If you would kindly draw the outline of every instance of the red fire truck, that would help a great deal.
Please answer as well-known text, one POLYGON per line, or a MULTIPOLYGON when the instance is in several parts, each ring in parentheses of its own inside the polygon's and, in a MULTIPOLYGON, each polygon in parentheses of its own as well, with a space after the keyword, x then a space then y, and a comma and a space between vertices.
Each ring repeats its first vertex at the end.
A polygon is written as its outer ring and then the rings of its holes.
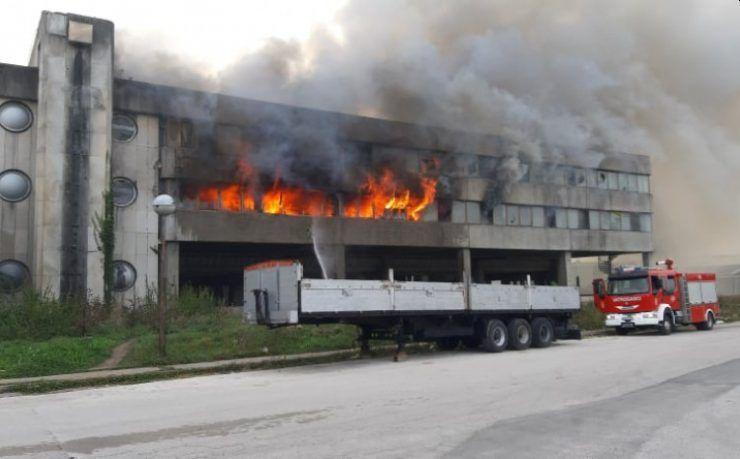
POLYGON ((643 328, 656 328, 663 334, 669 334, 679 325, 693 325, 700 330, 712 330, 719 314, 719 307, 716 290, 716 275, 712 273, 682 273, 673 269, 673 260, 668 259, 657 263, 655 267, 620 267, 609 276, 608 283, 601 279, 594 280, 594 301, 597 308, 606 314, 605 326, 615 328, 617 334, 623 335, 634 329, 643 328))

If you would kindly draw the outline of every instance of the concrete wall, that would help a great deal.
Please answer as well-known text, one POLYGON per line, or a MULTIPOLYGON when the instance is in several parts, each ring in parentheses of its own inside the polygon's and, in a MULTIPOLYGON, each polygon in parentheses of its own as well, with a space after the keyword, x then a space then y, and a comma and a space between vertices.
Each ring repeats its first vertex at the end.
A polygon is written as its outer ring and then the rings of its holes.
POLYGON ((157 253, 158 236, 157 215, 152 211, 151 203, 158 190, 158 176, 157 167, 159 155, 159 119, 152 116, 130 114, 137 124, 138 130, 136 136, 128 142, 113 141, 113 154, 111 160, 111 176, 116 177, 124 177, 134 182, 137 190, 137 199, 131 204, 124 207, 115 206, 115 240, 114 259, 127 261, 136 268, 137 278, 133 288, 115 294, 116 300, 121 303, 129 303, 146 296, 147 288, 157 288, 157 253))
POLYGON ((0 97, 0 105, 9 100, 19 101, 25 104, 34 114, 34 122, 29 129, 19 133, 10 132, 0 127, 0 172, 12 169, 18 170, 29 176, 32 180, 32 189, 31 196, 19 202, 8 202, 0 199, 0 260, 10 259, 19 261, 27 266, 31 271, 33 255, 32 251, 33 247, 29 238, 33 224, 33 211, 32 207, 35 184, 33 180, 35 168, 34 156, 36 148, 36 102, 16 98, 8 99, 0 97))
MULTIPOLYGON (((449 223, 432 223, 383 220, 336 218, 322 218, 322 240, 348 245, 405 247, 422 247, 570 251, 585 254, 649 251, 652 246, 651 233, 623 231, 574 230, 554 228, 512 227, 488 225, 472 225, 449 223)), ((275 215, 249 214, 238 214, 214 211, 181 211, 177 212, 177 222, 166 234, 167 239, 174 241, 283 243, 290 244, 311 244, 312 218, 275 215)))
POLYGON ((107 21, 56 13, 44 12, 41 17, 31 63, 38 66, 38 112, 35 160, 34 226, 33 231, 34 251, 33 276, 37 287, 68 294, 101 296, 103 288, 102 269, 102 255, 92 222, 96 215, 104 214, 103 192, 108 188, 110 169, 113 63, 113 24, 107 21))

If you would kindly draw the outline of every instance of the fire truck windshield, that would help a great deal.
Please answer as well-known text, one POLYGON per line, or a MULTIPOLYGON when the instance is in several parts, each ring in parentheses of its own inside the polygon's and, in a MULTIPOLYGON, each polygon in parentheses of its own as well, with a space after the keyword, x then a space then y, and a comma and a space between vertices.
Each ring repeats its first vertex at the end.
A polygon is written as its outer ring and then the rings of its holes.
POLYGON ((649 292, 649 287, 648 276, 643 277, 621 278, 610 278, 608 284, 608 294, 613 295, 640 294, 649 292))

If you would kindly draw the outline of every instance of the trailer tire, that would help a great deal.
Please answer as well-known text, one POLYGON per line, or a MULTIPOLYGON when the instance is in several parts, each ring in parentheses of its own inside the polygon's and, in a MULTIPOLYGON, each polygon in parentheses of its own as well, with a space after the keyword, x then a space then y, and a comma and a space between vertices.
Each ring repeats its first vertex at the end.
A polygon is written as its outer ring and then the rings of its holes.
POLYGON ((529 348, 532 342, 532 328, 527 320, 516 318, 511 320, 508 325, 509 345, 510 349, 517 350, 525 350, 529 348))
POLYGON ((451 351, 457 349, 460 343, 460 339, 457 337, 446 337, 442 338, 438 338, 435 342, 438 349, 444 351, 451 351))
POLYGON ((482 341, 483 348, 488 352, 496 353, 504 351, 507 347, 509 342, 509 338, 506 325, 501 321, 497 319, 490 319, 485 323, 484 334, 482 341))
POLYGON ((658 330, 661 335, 670 335, 675 327, 673 318, 673 314, 669 310, 665 310, 664 312, 662 324, 658 325, 658 330))
POLYGON ((707 320, 703 322, 696 324, 696 328, 699 330, 706 331, 713 329, 716 322, 716 319, 714 318, 714 314, 711 310, 707 312, 707 320))
POLYGON ((532 347, 539 348, 545 348, 550 346, 554 339, 554 330, 551 320, 540 317, 534 319, 531 324, 532 334, 532 347))

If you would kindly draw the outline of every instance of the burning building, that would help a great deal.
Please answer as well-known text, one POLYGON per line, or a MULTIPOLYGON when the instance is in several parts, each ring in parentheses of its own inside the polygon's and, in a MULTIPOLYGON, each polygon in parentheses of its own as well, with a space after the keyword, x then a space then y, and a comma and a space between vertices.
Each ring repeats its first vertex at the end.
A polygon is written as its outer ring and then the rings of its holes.
POLYGON ((520 282, 528 273, 539 283, 575 283, 570 271, 570 258, 652 252, 650 166, 647 156, 611 153, 530 161, 506 138, 275 104, 114 78, 114 26, 108 21, 47 11, 42 15, 29 66, 0 65, 0 228, 0 273, 5 291, 28 285, 64 294, 103 295, 105 262, 113 265, 112 287, 119 302, 135 301, 158 283, 158 239, 166 240, 165 276, 172 291, 183 285, 206 286, 233 302, 240 301, 243 266, 268 259, 300 259, 308 276, 379 279, 392 267, 398 279, 520 282), (151 207, 152 198, 162 192, 175 196, 178 211, 159 222, 151 207), (113 239, 103 231, 112 216, 113 239), (105 212, 110 199, 114 211, 105 212))

